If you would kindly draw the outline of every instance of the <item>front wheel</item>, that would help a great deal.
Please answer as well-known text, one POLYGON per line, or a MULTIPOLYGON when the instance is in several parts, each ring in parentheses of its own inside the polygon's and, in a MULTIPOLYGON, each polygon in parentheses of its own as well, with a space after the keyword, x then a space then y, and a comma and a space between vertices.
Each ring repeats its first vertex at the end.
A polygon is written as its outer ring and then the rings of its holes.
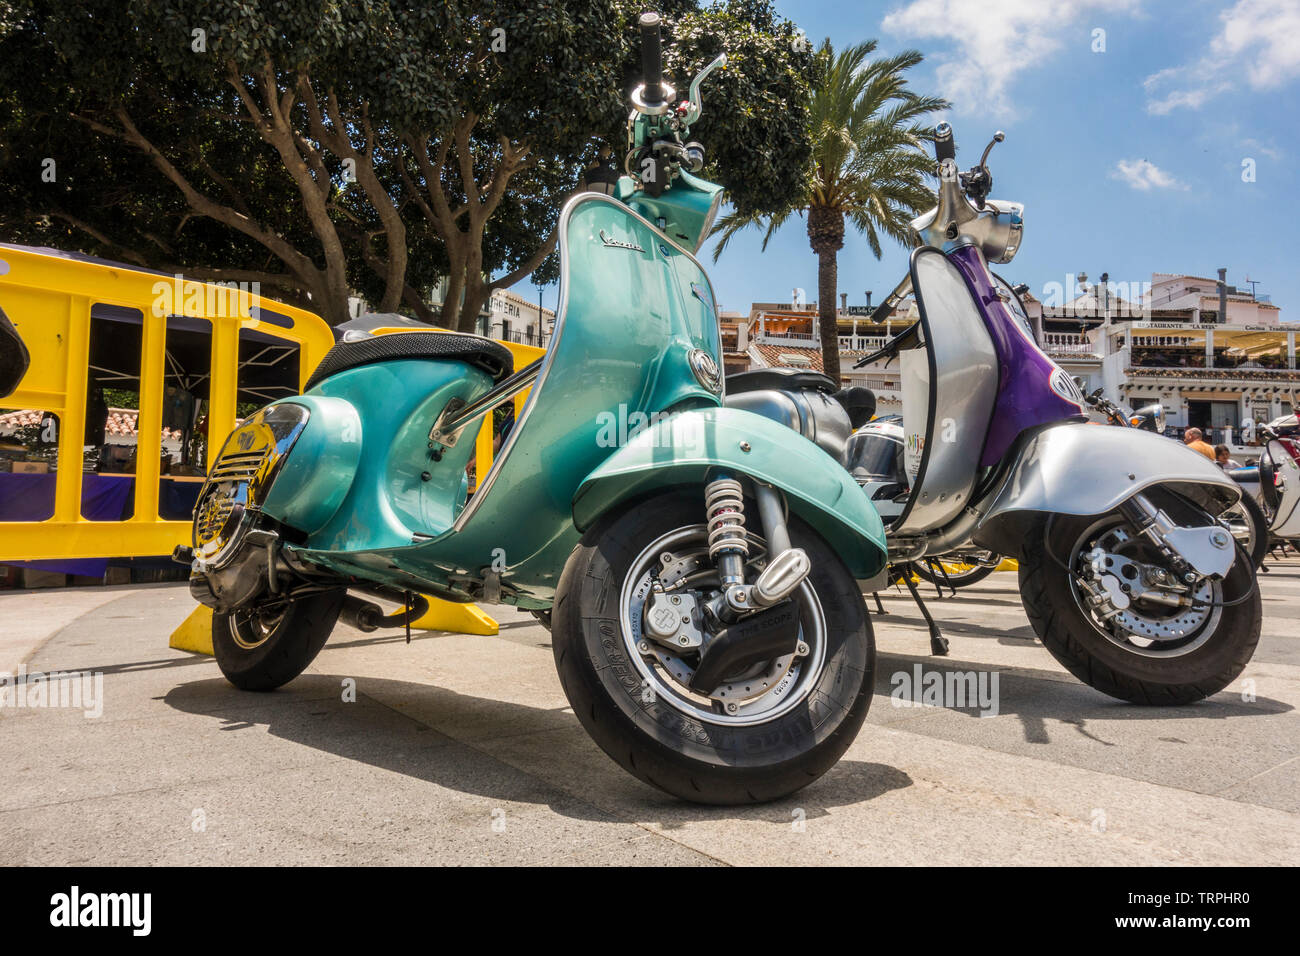
POLYGON ((215 658, 225 678, 239 689, 251 691, 268 691, 276 689, 301 674, 321 650, 334 627, 346 596, 345 589, 334 589, 290 602, 268 603, 237 609, 229 613, 214 613, 212 634, 215 658))
MULTIPOLYGON (((639 779, 686 800, 711 804, 745 804, 779 799, 814 781, 837 762, 859 731, 870 705, 875 658, 874 642, 861 590, 840 559, 814 531, 793 516, 788 523, 793 545, 806 550, 812 570, 792 596, 798 627, 797 649, 729 672, 706 694, 691 687, 710 635, 690 609, 701 607, 719 587, 719 574, 709 558, 702 497, 677 493, 658 497, 600 519, 586 534, 565 565, 554 608, 553 649, 564 691, 584 728, 610 757, 639 779), (649 594, 666 587, 672 606, 686 608, 691 627, 683 627, 677 649, 643 632, 643 612, 649 594)), ((749 576, 766 556, 761 536, 750 534, 749 576)))
MULTIPOLYGON (((1140 704, 1183 704, 1206 698, 1228 686, 1248 664, 1260 637, 1262 608, 1254 567, 1236 544, 1236 558, 1225 578, 1180 582, 1163 555, 1116 511, 1099 517, 1045 517, 1029 527, 1018 571, 1023 604, 1034 630, 1052 655, 1080 680, 1113 697, 1140 704)), ((1206 526, 1214 519, 1188 501, 1168 493, 1152 492, 1149 496, 1181 526, 1206 526)))

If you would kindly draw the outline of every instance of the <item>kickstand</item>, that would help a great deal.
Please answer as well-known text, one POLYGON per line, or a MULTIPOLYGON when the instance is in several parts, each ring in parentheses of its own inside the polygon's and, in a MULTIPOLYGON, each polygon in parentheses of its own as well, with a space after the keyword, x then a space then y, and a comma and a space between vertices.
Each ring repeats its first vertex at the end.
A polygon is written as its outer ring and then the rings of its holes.
POLYGON ((906 571, 901 575, 904 583, 910 592, 929 628, 931 653, 936 656, 948 656, 949 641, 944 638, 925 605, 919 593, 911 579, 911 574, 906 571))
POLYGON ((942 599, 943 595, 939 583, 940 578, 949 588, 952 597, 956 597, 956 588, 952 584, 945 568, 943 567, 942 562, 937 562, 929 558, 924 558, 933 575, 937 598, 942 599))
POLYGON ((411 591, 406 591, 404 595, 405 625, 405 632, 406 644, 411 643, 411 615, 413 608, 413 597, 411 591))
POLYGON ((884 608, 879 596, 879 592, 876 591, 871 593, 877 606, 879 615, 885 615, 889 612, 884 608))

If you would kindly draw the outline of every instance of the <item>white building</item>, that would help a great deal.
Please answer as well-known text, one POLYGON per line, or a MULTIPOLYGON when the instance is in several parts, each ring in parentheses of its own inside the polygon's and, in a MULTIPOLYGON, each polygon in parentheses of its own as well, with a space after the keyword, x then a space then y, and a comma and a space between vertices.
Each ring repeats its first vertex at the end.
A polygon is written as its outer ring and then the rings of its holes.
MULTIPOLYGON (((1022 297, 1045 351, 1091 391, 1101 386, 1112 401, 1134 408, 1160 401, 1173 435, 1193 426, 1201 428, 1209 442, 1229 444, 1234 458, 1255 458, 1260 451, 1251 437, 1252 425, 1294 412, 1300 405, 1300 375, 1296 363, 1296 341, 1300 324, 1282 322, 1280 309, 1267 299, 1204 276, 1156 273, 1148 286, 1129 299, 1120 297, 1107 283, 1080 286, 1078 295, 1061 305, 1046 306, 1031 294, 1022 297)), ((878 325, 863 318, 864 309, 848 309, 837 314, 843 382, 872 388, 877 393, 879 415, 902 412, 898 361, 853 369, 853 363, 917 320, 915 301, 909 298, 886 322, 878 325)), ((799 307, 757 302, 749 313, 747 354, 751 365, 822 369, 815 305, 799 307)))
POLYGON ((511 290, 497 290, 491 296, 486 306, 486 314, 480 317, 480 331, 493 338, 541 347, 547 346, 554 328, 555 314, 553 310, 540 307, 539 303, 528 299, 511 290))

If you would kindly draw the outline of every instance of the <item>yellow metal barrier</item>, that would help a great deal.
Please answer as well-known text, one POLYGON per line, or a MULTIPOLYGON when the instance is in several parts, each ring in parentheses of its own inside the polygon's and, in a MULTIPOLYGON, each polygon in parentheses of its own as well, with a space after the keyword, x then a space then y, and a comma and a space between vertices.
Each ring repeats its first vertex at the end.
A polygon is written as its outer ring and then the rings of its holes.
MULTIPOLYGON (((493 636, 499 633, 498 623, 474 604, 458 604, 429 597, 429 611, 411 624, 413 629, 493 636)), ((174 649, 209 655, 213 655, 212 632, 212 609, 199 604, 170 636, 169 646, 174 649)))
POLYGON ((299 348, 300 387, 334 342, 329 326, 314 314, 249 293, 237 294, 225 287, 44 254, 31 250, 0 247, 0 300, 31 354, 31 366, 14 394, 2 400, 7 408, 42 410, 57 415, 59 433, 53 516, 43 521, 0 521, 0 561, 166 555, 191 536, 189 522, 160 519, 158 505, 162 450, 167 321, 170 315, 210 321, 212 338, 207 424, 208 448, 214 450, 235 425, 238 382, 240 330, 252 329, 299 348), (88 520, 82 516, 82 501, 91 311, 96 305, 139 311, 142 323, 133 517, 124 520, 88 520), (275 314, 276 323, 254 317, 259 308, 275 314))
MULTIPOLYGON (((328 325, 315 314, 253 294, 218 285, 139 271, 124 266, 72 259, 23 248, 0 247, 0 302, 31 354, 31 365, 15 393, 0 401, 6 408, 39 410, 57 416, 59 436, 57 451, 53 516, 45 520, 0 521, 0 561, 163 556, 190 539, 190 522, 159 518, 168 318, 183 317, 211 322, 211 357, 207 423, 209 460, 235 425, 239 379, 241 329, 251 329, 299 348, 299 389, 335 341, 328 325), (81 515, 92 311, 97 306, 140 312, 141 348, 132 517, 122 520, 90 520, 81 515), (274 322, 258 319, 262 309, 276 317, 274 322)), ((420 628, 478 634, 497 634, 497 622, 473 605, 459 605, 430 597, 430 610, 414 625, 420 628)), ((210 616, 199 607, 172 636, 172 646, 210 652, 210 616)), ((476 474, 484 476, 493 459, 493 422, 488 415, 476 438, 476 474)), ((545 354, 543 349, 504 341, 519 369, 545 354)), ((515 399, 516 412, 523 408, 527 391, 515 399)), ((395 334, 411 330, 396 328, 377 331, 395 334)))

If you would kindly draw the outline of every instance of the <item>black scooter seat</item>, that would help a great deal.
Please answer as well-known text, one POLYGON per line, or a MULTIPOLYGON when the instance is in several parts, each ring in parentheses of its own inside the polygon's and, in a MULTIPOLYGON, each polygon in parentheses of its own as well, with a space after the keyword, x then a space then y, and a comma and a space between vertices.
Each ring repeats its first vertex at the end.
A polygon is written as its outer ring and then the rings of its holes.
POLYGON ((483 336, 445 332, 401 332, 341 341, 331 348, 308 380, 305 390, 309 390, 328 377, 359 366, 390 360, 414 359, 463 361, 487 372, 497 384, 513 372, 513 356, 505 346, 483 336))

